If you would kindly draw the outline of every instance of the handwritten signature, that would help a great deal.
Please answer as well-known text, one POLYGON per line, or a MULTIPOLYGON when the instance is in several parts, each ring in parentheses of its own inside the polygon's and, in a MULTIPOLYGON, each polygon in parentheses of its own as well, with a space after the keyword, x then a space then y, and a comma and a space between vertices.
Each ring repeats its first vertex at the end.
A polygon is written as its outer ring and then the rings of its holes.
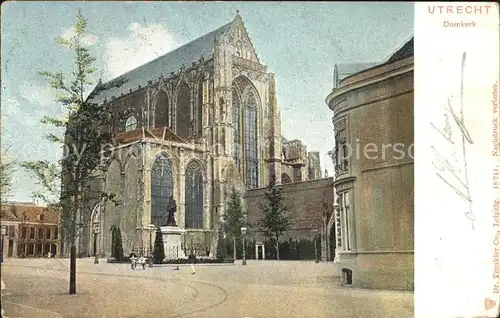
POLYGON ((435 159, 432 163, 434 167, 438 170, 436 173, 438 177, 458 195, 462 199, 467 203, 468 207, 464 215, 471 221, 472 229, 474 229, 474 222, 476 218, 472 208, 472 198, 469 183, 469 179, 467 163, 467 145, 474 143, 472 138, 465 124, 463 98, 464 88, 463 90, 465 64, 466 58, 465 51, 462 56, 461 68, 460 99, 460 111, 458 115, 454 110, 450 98, 447 98, 447 107, 443 107, 445 111, 444 118, 445 116, 444 126, 441 130, 434 123, 430 123, 433 128, 449 143, 452 150, 452 159, 448 159, 433 146, 430 147, 434 153, 435 159), (452 125, 450 123, 450 116, 461 133, 461 138, 457 141, 453 135, 452 125), (461 150, 463 159, 459 162, 456 151, 457 146, 461 150), (448 177, 443 176, 446 173, 448 177))

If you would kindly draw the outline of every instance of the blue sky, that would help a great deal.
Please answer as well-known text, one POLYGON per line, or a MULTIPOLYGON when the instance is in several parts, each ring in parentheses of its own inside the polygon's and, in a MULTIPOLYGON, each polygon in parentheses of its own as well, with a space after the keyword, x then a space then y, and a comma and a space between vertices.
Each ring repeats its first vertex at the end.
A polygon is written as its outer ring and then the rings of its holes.
MULTIPOLYGON (((59 147, 43 140, 48 128, 38 122, 42 116, 59 114, 62 110, 54 101, 54 93, 37 71, 67 71, 71 69, 72 58, 53 41, 58 36, 69 35, 79 8, 89 21, 89 43, 97 60, 98 74, 104 81, 132 69, 231 21, 239 10, 260 59, 276 75, 278 100, 282 113, 282 133, 288 139, 302 139, 307 145, 309 151, 320 151, 322 169, 328 169, 330 177, 333 172, 332 162, 325 153, 333 148, 332 114, 324 101, 332 87, 333 64, 379 61, 385 58, 412 34, 414 23, 414 9, 412 3, 269 2, 189 2, 53 2, 5 2, 1 7, 1 68, 1 83, 2 151, 8 147, 10 157, 18 161, 37 159, 57 160, 61 153, 59 147)), ((31 192, 37 188, 23 170, 19 168, 15 175, 11 200, 29 201, 31 192)))

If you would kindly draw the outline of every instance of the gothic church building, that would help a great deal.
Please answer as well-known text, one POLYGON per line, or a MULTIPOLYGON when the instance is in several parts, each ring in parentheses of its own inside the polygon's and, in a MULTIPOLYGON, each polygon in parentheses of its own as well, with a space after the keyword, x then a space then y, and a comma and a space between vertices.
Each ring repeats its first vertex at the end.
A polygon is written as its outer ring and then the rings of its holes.
POLYGON ((281 135, 279 107, 277 103, 274 77, 260 61, 238 13, 233 21, 123 75, 126 81, 123 86, 100 92, 94 101, 100 104, 111 103, 115 116, 114 133, 117 144, 114 148, 106 175, 93 187, 101 187, 108 193, 114 193, 120 204, 92 200, 80 220, 84 226, 78 240, 78 253, 81 257, 96 254, 110 257, 114 238, 111 228, 120 228, 125 255, 138 246, 148 247, 150 237, 148 225, 163 226, 166 222, 168 204, 171 197, 177 202, 176 220, 179 227, 186 230, 192 244, 214 256, 219 224, 229 192, 234 186, 239 192, 266 186, 273 177, 278 183, 298 182, 322 177, 318 152, 308 152, 300 140, 286 141, 281 135), (100 231, 97 241, 92 233, 98 223, 100 231))

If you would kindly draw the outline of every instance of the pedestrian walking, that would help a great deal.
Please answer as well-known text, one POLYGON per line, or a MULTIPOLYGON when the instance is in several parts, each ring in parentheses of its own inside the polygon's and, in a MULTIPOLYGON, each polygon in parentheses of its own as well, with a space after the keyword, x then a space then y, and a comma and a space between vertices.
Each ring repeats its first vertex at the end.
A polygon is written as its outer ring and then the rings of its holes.
POLYGON ((132 251, 129 255, 129 259, 131 263, 131 269, 135 270, 137 263, 137 257, 136 253, 132 250, 132 251))
POLYGON ((195 269, 196 257, 193 252, 192 250, 188 257, 188 260, 190 264, 192 273, 194 275, 195 273, 195 269))

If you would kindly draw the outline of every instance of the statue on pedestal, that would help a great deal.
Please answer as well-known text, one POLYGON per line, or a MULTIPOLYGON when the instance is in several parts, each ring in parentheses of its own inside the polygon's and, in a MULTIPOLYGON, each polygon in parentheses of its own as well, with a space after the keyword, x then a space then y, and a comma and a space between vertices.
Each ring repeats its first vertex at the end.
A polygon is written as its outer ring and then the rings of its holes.
POLYGON ((177 209, 176 205, 176 201, 173 198, 173 196, 170 196, 169 203, 167 209, 168 213, 167 217, 167 221, 166 226, 177 226, 175 218, 176 209, 177 209))

